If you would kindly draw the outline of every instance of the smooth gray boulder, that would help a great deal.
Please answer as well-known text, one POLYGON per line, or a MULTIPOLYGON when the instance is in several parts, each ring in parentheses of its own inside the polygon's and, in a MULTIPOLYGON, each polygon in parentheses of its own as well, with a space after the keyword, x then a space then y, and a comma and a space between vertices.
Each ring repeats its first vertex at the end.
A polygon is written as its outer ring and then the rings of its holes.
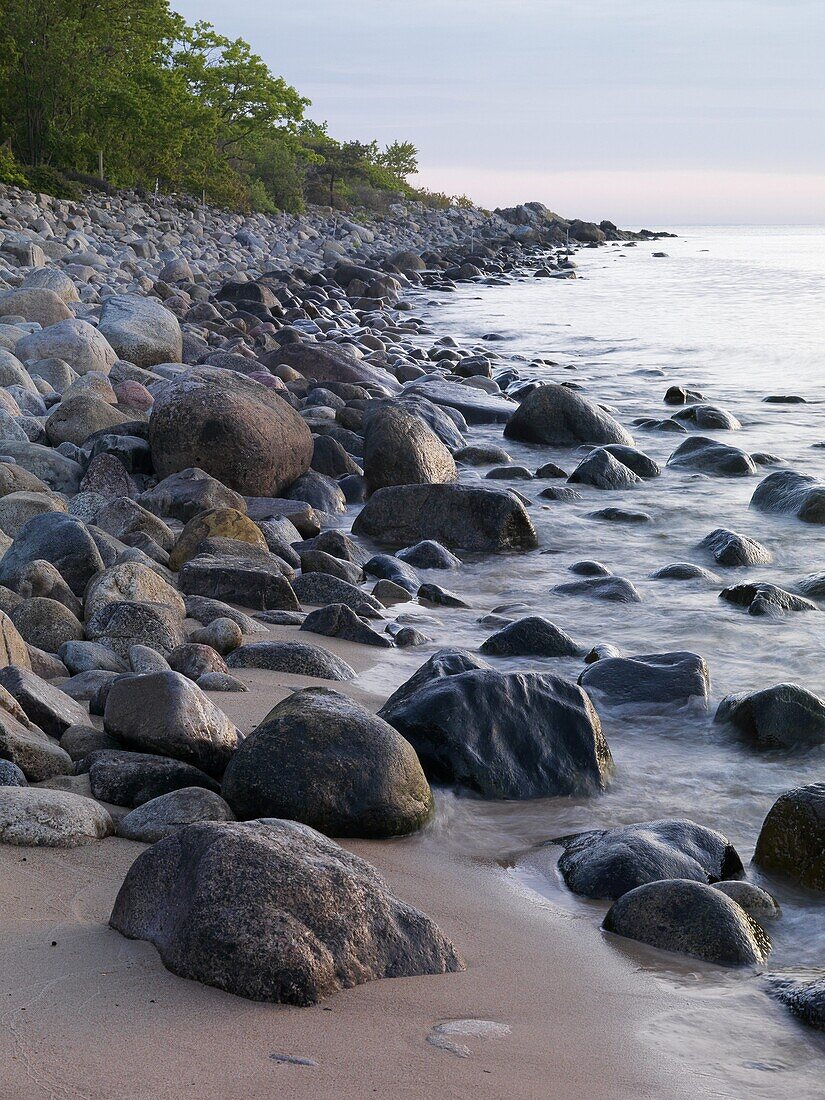
POLYGON ((94 751, 77 762, 77 773, 88 772, 92 794, 101 801, 127 807, 136 807, 171 791, 196 786, 219 793, 219 786, 216 781, 194 766, 168 757, 122 750, 105 749, 94 751))
POLYGON ((771 994, 783 1004, 802 1022, 821 1031, 825 1031, 825 975, 811 979, 799 979, 787 976, 772 976, 771 981, 771 994))
POLYGON ((592 450, 578 465, 569 476, 568 481, 575 484, 585 484, 601 490, 615 491, 633 488, 642 484, 642 478, 605 448, 600 447, 592 450))
POLYGON ((506 625, 486 640, 480 647, 480 651, 486 655, 504 657, 517 656, 556 657, 577 656, 583 652, 581 647, 565 632, 542 616, 528 616, 506 625))
POLYGON ((98 330, 104 336, 119 358, 145 369, 161 363, 180 363, 182 358, 182 334, 177 317, 156 298, 130 294, 119 294, 106 297, 103 303, 98 330))
POLYGON ((86 710, 63 691, 28 670, 13 666, 0 669, 0 684, 17 702, 31 723, 50 736, 60 738, 70 726, 88 721, 86 710))
POLYGON ((183 624, 178 613, 161 604, 127 601, 123 601, 106 605, 96 612, 86 624, 87 638, 107 645, 123 659, 127 659, 132 645, 144 645, 165 656, 186 640, 183 624))
POLYGON ((401 386, 395 377, 381 367, 358 358, 339 345, 329 342, 321 344, 307 341, 299 343, 288 343, 274 349, 262 357, 264 363, 270 370, 282 363, 291 367, 307 378, 322 383, 336 382, 377 385, 390 395, 401 392, 401 386))
POLYGON ((79 376, 92 371, 108 374, 118 357, 116 352, 101 331, 82 319, 69 318, 27 336, 16 345, 16 356, 24 362, 51 359, 64 360, 79 376))
POLYGON ((227 664, 230 669, 259 668, 330 680, 342 681, 356 678, 355 670, 344 661, 321 647, 305 643, 291 642, 261 641, 244 644, 228 655, 227 664))
POLYGON ((306 604, 318 606, 324 606, 330 603, 339 603, 348 606, 358 614, 370 618, 381 618, 383 609, 379 602, 368 593, 353 585, 329 574, 309 573, 297 577, 293 584, 294 591, 299 600, 306 604))
POLYGON ((277 705, 238 748, 224 774, 222 793, 240 819, 275 816, 300 821, 328 835, 377 838, 412 833, 421 827, 433 813, 432 794, 414 750, 389 724, 338 692, 323 688, 311 688, 297 692, 277 705))
POLYGON ((681 443, 668 459, 668 466, 700 471, 708 474, 720 476, 752 476, 758 472, 757 467, 751 456, 740 449, 703 436, 693 436, 681 443))
POLYGON ((825 891, 825 783, 815 783, 785 792, 774 803, 762 824, 753 859, 765 871, 782 876, 813 890, 825 891))
POLYGON ((246 506, 243 496, 197 467, 191 467, 172 474, 164 478, 156 485, 140 494, 137 501, 144 507, 160 517, 178 519, 185 524, 197 514, 216 508, 231 508, 246 513, 246 506))
POLYGON ((32 518, 23 526, 13 543, 0 560, 0 583, 14 589, 16 577, 33 561, 46 561, 54 565, 76 596, 82 596, 89 581, 104 568, 101 556, 93 537, 84 523, 75 517, 59 512, 49 512, 32 518))
POLYGON ((732 899, 705 883, 682 879, 671 879, 644 884, 624 894, 612 905, 601 927, 617 935, 644 943, 661 950, 692 956, 721 966, 755 966, 764 964, 771 950, 770 940, 762 928, 732 899))
POLYGON ((717 528, 702 539, 697 548, 704 550, 711 554, 715 561, 721 565, 729 567, 748 567, 761 564, 770 564, 773 559, 772 552, 755 540, 724 528, 717 528))
POLYGON ((0 843, 24 846, 71 848, 111 835, 115 829, 108 811, 92 799, 69 791, 17 786, 0 786, 0 843))
POLYGON ((141 804, 118 821, 116 830, 118 835, 126 839, 152 844, 169 836, 190 824, 205 821, 231 821, 235 819, 230 807, 220 795, 201 787, 185 787, 159 796, 141 804))
POLYGON ((361 644, 382 648, 391 648, 393 643, 388 635, 378 633, 368 625, 346 604, 332 603, 309 613, 300 625, 300 630, 330 637, 336 637, 361 644))
POLYGON ((20 705, 4 688, 0 688, 0 759, 7 760, 16 765, 30 782, 40 782, 58 775, 71 774, 74 769, 71 759, 55 740, 47 735, 30 720, 20 705))
POLYGON ((372 495, 356 518, 352 530, 355 535, 363 535, 385 545, 405 546, 422 539, 433 539, 452 549, 463 549, 486 552, 536 548, 537 536, 523 503, 513 494, 503 489, 451 484, 396 486, 381 489, 372 495))
POLYGON ((427 916, 394 897, 373 867, 308 827, 294 822, 272 820, 250 823, 204 823, 187 826, 143 852, 127 874, 110 917, 111 926, 130 938, 150 940, 157 948, 164 965, 174 973, 254 1000, 309 1005, 341 989, 379 978, 455 972, 464 966, 454 947, 427 916))
POLYGON ((666 879, 688 879, 699 882, 713 883, 730 878, 739 879, 745 872, 737 851, 722 834, 688 820, 667 819, 618 827, 613 829, 588 831, 554 840, 565 849, 558 860, 558 868, 567 886, 575 893, 589 898, 614 900, 645 883, 666 879))
POLYGON ((628 603, 636 603, 641 602, 641 596, 635 586, 625 578, 614 576, 588 576, 581 580, 569 582, 554 586, 553 591, 565 595, 580 595, 613 602, 628 603))
POLYGON ((589 443, 593 445, 618 444, 633 446, 633 438, 610 414, 569 387, 550 382, 534 390, 528 395, 509 419, 504 430, 504 438, 566 447, 589 443))
POLYGON ((425 539, 411 546, 398 551, 396 557, 406 564, 416 569, 452 569, 461 568, 461 560, 435 540, 425 539))
POLYGON ((761 512, 793 515, 805 522, 815 524, 825 524, 825 483, 814 477, 789 470, 781 470, 770 474, 758 485, 751 499, 750 506, 761 512))
POLYGON ((84 468, 76 461, 62 454, 51 447, 37 443, 12 440, 4 440, 0 449, 3 455, 11 459, 24 470, 35 476, 47 485, 49 489, 66 494, 74 494, 78 492, 84 468))
POLYGON ((450 451, 421 420, 401 409, 390 406, 378 411, 368 422, 365 433, 364 462, 364 473, 370 492, 386 486, 399 485, 447 483, 457 481, 457 470, 450 451))
POLYGON ((735 585, 727 587, 720 592, 719 598, 729 603, 747 608, 749 615, 778 617, 788 613, 804 611, 819 611, 817 605, 806 598, 796 595, 768 582, 755 582, 735 585))
POLYGON ((670 708, 694 702, 706 707, 710 688, 709 672, 705 660, 697 654, 681 651, 628 657, 611 657, 598 660, 588 666, 581 674, 578 681, 585 690, 598 694, 599 699, 614 706, 637 704, 660 706, 670 708))
POLYGON ((475 388, 440 378, 423 377, 407 384, 404 389, 404 394, 422 397, 435 404, 458 411, 468 424, 508 422, 519 407, 512 401, 502 396, 487 394, 475 388))
POLYGON ((731 694, 721 700, 714 719, 716 723, 730 723, 747 740, 759 749, 780 749, 825 744, 825 702, 813 693, 793 683, 782 683, 756 692, 731 694))

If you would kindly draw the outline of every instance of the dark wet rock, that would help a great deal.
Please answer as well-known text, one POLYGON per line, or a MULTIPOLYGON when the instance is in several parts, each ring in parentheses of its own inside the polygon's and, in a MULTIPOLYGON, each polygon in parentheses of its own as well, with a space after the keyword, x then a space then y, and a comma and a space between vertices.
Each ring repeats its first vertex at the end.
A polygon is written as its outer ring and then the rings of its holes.
POLYGON ((441 606, 457 608, 466 608, 471 606, 456 594, 436 584, 427 582, 421 585, 417 592, 418 599, 423 603, 435 606, 441 606))
POLYGON ((78 762, 78 772, 88 772, 93 796, 101 801, 122 806, 135 807, 169 792, 197 785, 218 793, 220 787, 214 780, 194 766, 170 757, 128 751, 98 750, 78 762))
POLYGON ((732 694, 722 699, 715 715, 715 723, 731 723, 745 738, 759 748, 774 749, 825 744, 825 703, 817 695, 794 683, 782 683, 756 692, 732 694))
POLYGON ((569 476, 567 472, 555 463, 551 462, 547 462, 538 467, 535 472, 535 478, 540 479, 565 479, 569 476))
POLYGON ((753 861, 766 871, 785 876, 802 885, 817 890, 825 890, 825 784, 819 783, 784 792, 774 803, 764 821, 758 839, 753 861))
POLYGON ((628 468, 640 478, 646 480, 658 477, 661 473, 661 467, 645 453, 635 447, 618 444, 608 444, 602 449, 611 455, 619 462, 628 468))
POLYGON ((364 564, 364 570, 367 575, 388 580, 407 590, 410 594, 415 595, 422 582, 410 564, 397 556, 382 553, 373 556, 364 564))
POLYGON ((48 736, 30 720, 18 702, 3 688, 0 692, 0 759, 9 760, 20 768, 29 782, 40 782, 58 775, 72 774, 73 768, 71 759, 55 740, 48 736))
POLYGON ((624 894, 612 905, 603 922, 604 929, 617 935, 644 943, 662 950, 684 954, 723 966, 753 966, 765 963, 771 949, 770 940, 760 926, 748 916, 740 906, 721 892, 704 883, 682 879, 670 879, 645 884, 624 894))
POLYGON ((690 563, 681 562, 669 564, 651 574, 652 579, 685 580, 704 580, 710 582, 714 582, 718 580, 716 575, 703 567, 690 563))
POLYGON ((430 639, 420 631, 410 626, 404 626, 394 632, 392 636, 395 645, 399 648, 407 648, 426 644, 430 639))
POLYGON ((373 979, 458 971, 463 965, 454 947, 427 916, 393 896, 374 868, 311 829, 296 822, 270 820, 251 823, 207 823, 191 825, 146 850, 133 864, 117 897, 110 920, 112 927, 133 939, 147 939, 157 947, 164 965, 172 972, 254 1000, 309 1005, 334 992, 373 979))
POLYGON ((22 770, 15 764, 9 760, 0 759, 0 787, 17 786, 27 786, 28 783, 22 770))
POLYGON ((278 493, 308 470, 313 453, 313 441, 309 428, 297 413, 273 391, 242 375, 211 367, 198 367, 181 379, 167 384, 156 393, 149 425, 149 438, 155 469, 161 478, 192 468, 201 469, 238 493, 255 496, 278 493))
POLYGON ((320 550, 309 550, 301 553, 300 559, 301 571, 304 575, 315 572, 327 574, 354 585, 360 584, 364 579, 364 572, 361 565, 339 558, 320 550))
POLYGON ((103 569, 103 562, 95 542, 85 524, 75 517, 59 512, 50 512, 31 518, 23 527, 0 561, 0 584, 14 588, 15 579, 30 562, 43 560, 53 564, 76 596, 82 596, 90 579, 103 569))
POLYGON ((319 606, 335 603, 345 604, 358 614, 371 618, 381 618, 382 607, 372 596, 353 585, 330 575, 321 573, 310 573, 296 578, 294 585, 295 594, 303 603, 319 606))
POLYGON ((431 792, 412 747, 388 724, 343 695, 327 689, 315 688, 295 693, 277 705, 238 749, 224 777, 223 794, 239 818, 278 817, 301 821, 330 835, 372 837, 393 836, 413 832, 423 825, 434 810, 431 792))
POLYGON ((561 503, 570 503, 582 499, 582 494, 568 485, 553 485, 540 490, 539 497, 546 500, 550 500, 561 503))
POLYGON ((641 596, 630 580, 613 575, 605 577, 601 576, 590 576, 580 581, 568 582, 555 586, 553 591, 560 594, 571 595, 581 595, 604 600, 626 603, 634 603, 641 602, 641 596))
POLYGON ((418 418, 398 408, 385 407, 370 418, 365 433, 364 474, 371 492, 386 486, 454 482, 457 478, 456 466, 451 454, 434 433, 418 418))
POLYGON ((651 704, 666 706, 680 706, 692 701, 707 704, 710 684, 707 664, 699 655, 687 652, 664 653, 602 659, 590 665, 579 677, 579 683, 589 692, 597 693, 599 697, 612 705, 651 704))
POLYGON ((389 697, 385 704, 385 709, 395 708, 410 697, 423 686, 435 680, 473 670, 487 669, 491 667, 487 662, 469 651, 455 648, 443 648, 438 650, 403 684, 389 697))
POLYGON ((724 879, 744 876, 744 869, 737 851, 722 834, 688 820, 667 819, 624 826, 612 829, 588 831, 555 840, 565 849, 558 861, 558 868, 568 887, 575 893, 589 898, 614 900, 646 883, 667 879, 682 879, 712 884, 724 879))
POLYGON ((373 587, 371 594, 383 607, 389 607, 399 603, 409 602, 414 594, 394 581, 381 578, 373 587))
POLYGON ((752 496, 750 504, 754 509, 764 512, 794 515, 805 522, 815 524, 825 524, 825 483, 811 476, 788 470, 781 470, 768 475, 759 485, 752 496))
POLYGON ((89 702, 90 708, 90 713, 102 714, 103 710, 102 706, 97 710, 93 709, 95 702, 98 698, 102 689, 124 670, 117 672, 105 670, 88 670, 74 675, 61 683, 61 690, 78 702, 89 702))
POLYGON ((423 569, 453 569, 461 567, 461 561, 437 541, 431 540, 422 540, 414 545, 398 551, 395 557, 414 568, 423 569))
POLYGON ((313 538, 305 540, 295 547, 300 555, 308 551, 319 551, 347 562, 362 566, 370 559, 370 554, 361 547, 342 531, 332 529, 323 531, 313 538))
POLYGON ((814 599, 819 600, 825 599, 825 572, 810 574, 796 582, 796 588, 803 594, 814 599))
POLYGON ((306 631, 329 637, 337 637, 362 644, 370 645, 382 648, 390 648, 393 642, 385 635, 379 634, 369 626, 350 608, 342 603, 328 605, 309 613, 302 622, 300 629, 306 631))
POLYGON ((531 673, 498 673, 486 668, 437 676, 411 692, 406 684, 378 712, 414 745, 427 775, 433 782, 467 788, 487 798, 529 798, 563 794, 593 793, 606 787, 612 771, 612 759, 596 713, 586 694, 570 681, 549 674, 531 673))
POLYGON ((258 668, 338 681, 353 679, 357 674, 347 663, 321 647, 309 644, 294 642, 261 641, 246 644, 233 651, 227 659, 227 665, 231 669, 258 668))
POLYGON ((422 539, 435 539, 449 548, 493 552, 514 549, 531 549, 537 545, 537 537, 524 505, 511 493, 502 489, 452 484, 445 485, 393 486, 380 490, 372 496, 357 517, 353 526, 353 534, 366 536, 382 543, 404 546, 422 539))
POLYGON ((311 468, 317 472, 336 479, 346 475, 359 475, 363 474, 362 466, 355 462, 340 443, 331 436, 321 436, 315 435, 314 440, 313 454, 311 468))
POLYGON ((645 512, 620 508, 615 506, 601 509, 587 514, 587 518, 599 521, 623 523, 628 524, 644 524, 652 521, 650 514, 645 512))
POLYGON ((674 385, 669 387, 664 396, 664 403, 672 405, 682 405, 690 402, 703 400, 703 396, 699 391, 681 386, 674 385))
POLYGON ((738 448, 723 444, 704 436, 695 436, 687 439, 673 452, 668 461, 669 466, 701 471, 705 473, 723 476, 750 476, 757 473, 757 467, 750 455, 738 448))
POLYGON ((525 467, 513 464, 507 466, 497 467, 488 471, 485 477, 492 480, 533 480, 533 473, 525 467))
POLYGON ((694 404, 674 414, 672 419, 693 424, 698 428, 706 430, 739 430, 741 426, 740 422, 730 413, 725 409, 709 404, 694 404))
POLYGON ((253 556, 244 551, 232 556, 220 556, 201 552, 182 566, 178 578, 180 591, 188 597, 198 596, 220 601, 230 601, 249 608, 265 610, 270 609, 297 610, 299 605, 295 591, 278 564, 277 559, 267 552, 253 556))
POLYGON ((791 612, 808 611, 819 611, 817 605, 807 599, 789 592, 775 585, 765 582, 758 582, 727 587, 720 592, 719 598, 737 606, 746 607, 749 614, 756 616, 780 616, 791 612))
POLYGON ((772 552, 755 540, 723 528, 717 528, 709 534, 698 544, 698 548, 708 551, 720 565, 731 567, 748 567, 773 562, 772 552))
POLYGON ((185 676, 173 671, 137 676, 123 676, 113 681, 107 697, 104 716, 104 729, 128 748, 173 757, 188 763, 213 776, 220 776, 238 743, 238 732, 226 716, 185 676))
POLYGON ((752 919, 761 924, 764 920, 776 920, 781 914, 780 906, 768 891, 747 881, 734 879, 712 883, 715 888, 737 903, 752 919))
POLYGON ((384 369, 358 358, 339 345, 329 342, 321 344, 313 342, 302 342, 282 345, 263 356, 263 362, 270 369, 280 364, 286 364, 307 378, 323 384, 342 382, 380 386, 386 392, 392 394, 400 392, 401 387, 395 378, 384 369))
POLYGON ((599 447, 591 451, 579 464, 569 477, 570 483, 585 484, 603 490, 623 490, 642 484, 642 479, 605 448, 599 447))
POLYGON ((13 666, 0 669, 0 685, 13 696, 30 721, 50 736, 60 738, 69 726, 87 721, 86 710, 61 690, 29 671, 13 666))
POLYGON ((492 444, 482 444, 462 447, 454 452, 453 456, 456 462, 460 462, 466 465, 477 466, 499 463, 508 463, 512 461, 508 453, 502 448, 492 444))
POLYGON ((153 844, 169 836, 190 824, 206 821, 233 821, 234 816, 229 806, 220 795, 201 787, 189 787, 175 790, 143 803, 124 816, 117 824, 117 835, 127 839, 149 844, 153 844))
POLYGON ((102 642, 110 647, 122 658, 128 657, 130 647, 136 644, 145 645, 165 655, 185 641, 185 634, 179 614, 160 604, 125 601, 106 605, 93 615, 86 625, 86 632, 89 640, 102 642))
POLYGON ((405 386, 405 393, 424 397, 435 404, 458 410, 468 424, 508 422, 518 408, 514 402, 501 396, 487 394, 473 387, 437 378, 421 378, 405 386))
POLYGON ((318 511, 332 515, 344 512, 346 508, 346 499, 337 481, 313 470, 309 471, 291 483, 286 495, 291 499, 302 500, 318 511))
POLYGON ((780 457, 769 452, 753 452, 751 455, 752 460, 759 466, 782 465, 783 461, 780 457))
POLYGON ((73 761, 80 761, 95 751, 108 750, 118 750, 123 749, 121 743, 105 732, 87 724, 88 720, 84 713, 84 722, 73 725, 67 728, 60 739, 60 745, 69 755, 73 761))
POLYGON ((588 560, 582 560, 571 564, 568 568, 569 571, 575 574, 587 577, 607 577, 612 576, 611 571, 604 565, 598 561, 588 560))
POLYGON ((825 1031, 825 975, 818 978, 805 980, 784 976, 774 976, 771 980, 771 991, 773 996, 783 1004, 802 1022, 814 1028, 825 1031))
MULTIPOLYGON (((437 404, 420 395, 406 393, 389 401, 369 401, 363 411, 363 425, 362 430, 366 433, 373 416, 388 408, 399 410, 420 420, 451 452, 459 450, 464 446, 463 432, 468 427, 464 417, 455 409, 437 404)), ((365 453, 361 451, 352 453, 365 453)))
POLYGON ((168 662, 171 669, 182 674, 191 680, 198 681, 201 676, 213 673, 226 673, 227 668, 222 656, 212 646, 191 641, 178 647, 169 654, 168 662))
POLYGON ((600 643, 593 647, 584 657, 584 662, 587 666, 597 661, 612 658, 622 658, 626 655, 617 647, 608 643, 600 643))
POLYGON ((507 657, 512 656, 562 657, 580 655, 582 650, 569 635, 542 616, 527 616, 507 625, 487 639, 480 647, 480 651, 486 655, 507 657))
POLYGON ((575 446, 583 442, 599 446, 614 443, 633 446, 633 438, 605 411, 568 387, 551 383, 539 387, 527 396, 507 423, 504 433, 506 438, 559 446, 575 446))

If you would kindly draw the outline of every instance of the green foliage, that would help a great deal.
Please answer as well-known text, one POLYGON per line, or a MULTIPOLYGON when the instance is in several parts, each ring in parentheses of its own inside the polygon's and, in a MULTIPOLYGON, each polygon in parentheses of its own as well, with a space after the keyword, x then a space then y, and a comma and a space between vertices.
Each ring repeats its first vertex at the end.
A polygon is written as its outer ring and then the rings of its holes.
POLYGON ((28 189, 35 192, 41 192, 59 198, 78 201, 82 198, 82 190, 78 184, 68 179, 57 170, 47 165, 42 165, 27 169, 26 175, 28 189))
POLYGON ((381 150, 376 142, 337 142, 325 126, 304 119, 309 101, 269 68, 244 40, 224 37, 205 21, 189 25, 169 8, 169 0, 3 0, 0 27, 0 146, 7 141, 11 151, 0 148, 0 182, 26 182, 35 188, 70 198, 78 191, 61 173, 98 174, 101 155, 105 180, 115 186, 187 192, 232 209, 299 212, 307 202, 343 207, 356 203, 381 210, 398 198, 426 198, 407 181, 417 170, 417 150, 411 142, 394 141, 381 150))

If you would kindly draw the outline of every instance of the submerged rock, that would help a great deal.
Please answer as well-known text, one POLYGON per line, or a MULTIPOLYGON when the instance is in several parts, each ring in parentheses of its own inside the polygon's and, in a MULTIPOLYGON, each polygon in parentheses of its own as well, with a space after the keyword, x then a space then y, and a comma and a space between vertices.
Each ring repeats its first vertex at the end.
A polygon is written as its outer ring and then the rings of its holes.
POLYGON ((811 476, 788 470, 781 470, 768 475, 758 486, 751 499, 751 507, 762 512, 794 515, 805 522, 815 524, 825 524, 825 483, 811 476))
POLYGON ((818 607, 811 601, 767 582, 758 582, 749 584, 741 584, 725 588, 719 593, 719 598, 729 603, 747 608, 749 614, 755 616, 780 616, 790 612, 809 611, 819 611, 818 607))
POLYGON ((718 528, 711 532, 698 544, 698 548, 709 552, 720 565, 731 567, 748 567, 772 562, 773 556, 767 548, 755 540, 723 528, 718 528))
POLYGON ((594 448, 579 464, 570 475, 568 480, 572 483, 586 484, 601 490, 620 490, 632 488, 641 484, 643 479, 605 448, 594 448))
POLYGON ((580 581, 566 582, 554 587, 553 591, 564 595, 581 595, 608 601, 627 603, 636 603, 641 602, 641 596, 633 584, 626 578, 612 576, 589 576, 580 581))
POLYGON ((588 691, 596 692, 613 706, 633 703, 653 704, 667 706, 681 706, 694 700, 706 706, 710 687, 707 664, 699 655, 688 652, 672 652, 628 657, 612 657, 599 660, 589 665, 579 677, 579 683, 588 691))
POLYGON ((336 991, 371 979, 452 972, 463 968, 456 950, 427 916, 394 897, 373 867, 308 827, 292 822, 271 820, 251 823, 192 824, 148 849, 133 863, 115 902, 109 924, 130 938, 146 939, 155 944, 165 966, 174 973, 256 1000, 309 1005, 336 991))
POLYGON ((542 616, 529 616, 506 625, 485 641, 480 648, 481 653, 496 656, 528 656, 551 657, 576 656, 582 654, 582 648, 576 644, 569 635, 542 616))
POLYGON ((552 383, 539 387, 527 396, 507 422, 504 432, 505 438, 559 446, 574 446, 584 443, 599 445, 612 444, 633 445, 633 437, 608 413, 568 387, 552 383))
POLYGON ((720 476, 749 476, 757 474, 757 467, 750 455, 739 449, 703 436, 695 436, 687 439, 674 451, 668 461, 669 466, 686 468, 720 476))
POLYGON ((771 980, 771 989, 773 996, 788 1008, 801 1022, 825 1032, 825 975, 818 978, 808 980, 774 976, 771 980))
POLYGON ((820 891, 825 890, 825 784, 819 783, 800 787, 783 793, 772 806, 763 823, 754 854, 754 862, 768 872, 783 875, 804 886, 820 891))
POLYGON ((714 719, 715 723, 730 723, 748 740, 758 748, 771 749, 825 744, 825 702, 811 692, 793 683, 783 683, 755 692, 728 695, 721 700, 714 719))

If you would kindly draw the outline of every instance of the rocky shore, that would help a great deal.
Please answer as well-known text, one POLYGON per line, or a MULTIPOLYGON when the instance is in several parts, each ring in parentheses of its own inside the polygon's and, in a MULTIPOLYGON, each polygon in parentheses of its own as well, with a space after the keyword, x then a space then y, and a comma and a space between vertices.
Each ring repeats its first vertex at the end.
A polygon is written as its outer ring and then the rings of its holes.
MULTIPOLYGON (((490 800, 599 795, 616 770, 598 712, 602 707, 708 705, 708 669, 699 653, 626 654, 613 646, 586 647, 543 616, 495 611, 481 620, 491 633, 478 652, 448 647, 451 609, 468 606, 449 584, 468 555, 523 554, 540 549, 528 494, 496 482, 525 482, 548 504, 578 498, 576 486, 616 492, 658 478, 662 467, 636 446, 630 427, 679 435, 669 464, 715 477, 755 475, 776 458, 746 452, 700 433, 737 430, 731 413, 675 386, 664 397, 674 416, 627 426, 576 384, 538 381, 497 350, 496 331, 469 348, 417 317, 415 302, 458 285, 576 276, 575 248, 655 237, 559 218, 535 203, 495 213, 400 207, 366 224, 323 209, 298 218, 241 217, 169 200, 97 195, 78 205, 6 189, 0 195, 0 831, 4 850, 117 848, 118 890, 105 919, 123 937, 152 944, 171 973, 255 1001, 307 1006, 372 979, 398 977, 461 983, 473 952, 430 916, 425 889, 410 904, 373 866, 433 819, 435 786, 490 800), (362 690, 359 679, 372 660, 393 650, 422 654, 417 669, 386 698, 362 690), (551 672, 501 670, 496 659, 537 657, 583 660, 579 681, 551 672), (512 463, 507 443, 570 449, 569 470, 544 460, 535 470, 512 463), (366 860, 338 840, 369 841, 366 860)), ((762 966, 769 957, 774 898, 747 879, 741 857, 725 836, 694 821, 670 819, 555 838, 552 862, 572 892, 606 902, 602 927, 624 939, 722 965, 762 966)), ((825 786, 813 784, 783 794, 766 818, 755 852, 760 867, 818 890, 825 886, 825 786)), ((784 684, 724 699, 716 717, 760 745, 825 742, 825 703, 800 687, 784 684)), ((760 480, 752 507, 822 523, 822 486, 807 476, 781 469, 760 480)), ((805 595, 765 583, 729 585, 721 597, 759 616, 814 610, 821 591, 811 577, 805 595)), ((556 591, 627 603, 640 599, 633 583, 587 558, 556 591)), ((720 527, 701 544, 717 567, 743 567, 771 560, 761 544, 720 527)), ((805 1021, 823 1027, 821 987, 785 982, 776 992, 805 1021)), ((645 514, 606 507, 604 520, 644 523, 645 514)), ((670 577, 696 577, 700 565, 673 563, 670 577)), ((655 1087, 635 1081, 633 1095, 656 1095, 655 1087)), ((615 1093, 584 1078, 591 1096, 615 1093)))

